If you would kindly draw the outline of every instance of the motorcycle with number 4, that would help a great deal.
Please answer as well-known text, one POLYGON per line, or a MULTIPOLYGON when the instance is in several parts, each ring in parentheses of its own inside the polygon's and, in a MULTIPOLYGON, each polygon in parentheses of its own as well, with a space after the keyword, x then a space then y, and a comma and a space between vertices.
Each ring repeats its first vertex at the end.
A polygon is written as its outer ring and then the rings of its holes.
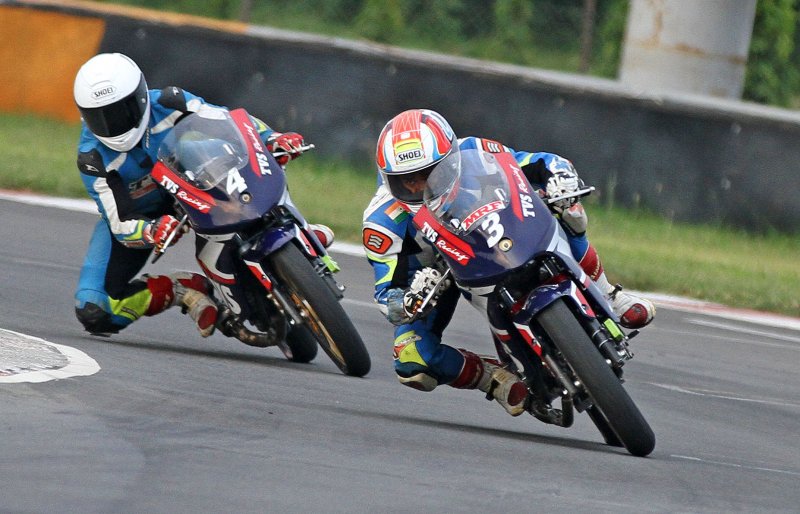
MULTIPOLYGON (((438 290, 451 279, 486 310, 499 355, 504 364, 524 381, 530 392, 526 410, 542 422, 565 427, 572 426, 575 410, 587 413, 609 445, 626 448, 634 456, 647 456, 655 447, 655 437, 651 428, 623 386, 622 367, 632 356, 628 341, 639 332, 624 333, 606 298, 573 258, 565 233, 545 202, 535 191, 510 153, 492 153, 476 149, 454 152, 439 163, 428 176, 423 205, 413 219, 415 226, 435 248, 446 265, 442 279, 418 305, 417 314, 422 314, 434 305, 438 290), (560 398, 560 408, 553 408, 553 402, 560 398)), ((549 201, 590 194, 591 186, 549 201)))
MULTIPOLYGON (((369 355, 360 336, 340 304, 344 288, 337 283, 332 274, 340 270, 289 197, 284 169, 266 148, 250 115, 243 109, 232 110, 209 107, 183 118, 161 144, 152 176, 174 199, 183 230, 186 223, 196 233, 196 255, 199 265, 214 287, 214 299, 221 307, 217 328, 224 334, 256 347, 279 347, 290 361, 309 362, 314 359, 319 345, 345 375, 364 376, 369 372, 371 364, 369 355)), ((155 250, 154 263, 169 245, 169 241, 155 250)))

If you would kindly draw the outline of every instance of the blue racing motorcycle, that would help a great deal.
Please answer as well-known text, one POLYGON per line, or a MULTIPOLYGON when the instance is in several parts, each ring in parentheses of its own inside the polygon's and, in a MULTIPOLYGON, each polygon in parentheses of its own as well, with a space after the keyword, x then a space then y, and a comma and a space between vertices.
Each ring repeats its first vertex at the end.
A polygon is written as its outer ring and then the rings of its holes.
MULTIPOLYGON (((588 413, 608 444, 625 448, 634 456, 647 456, 655 447, 655 437, 653 431, 623 386, 622 367, 632 356, 628 342, 636 333, 625 334, 605 297, 573 258, 563 229, 526 178, 512 155, 473 149, 454 152, 439 163, 428 176, 423 205, 413 219, 415 226, 436 249, 446 266, 440 285, 452 279, 465 295, 471 295, 472 302, 485 308, 501 361, 524 381, 530 391, 527 411, 543 422, 568 427, 574 422, 574 410, 588 413), (561 408, 553 408, 553 402, 558 399, 561 408)), ((438 291, 434 287, 418 307, 420 314, 434 304, 438 291)), ((594 188, 586 188, 566 196, 587 195, 594 188)))
MULTIPOLYGON (((214 287, 214 297, 222 309, 217 324, 220 331, 249 345, 260 347, 278 346, 291 361, 309 362, 316 356, 318 344, 344 374, 355 376, 366 376, 371 366, 370 357, 359 334, 339 302, 343 289, 332 276, 339 268, 289 197, 284 170, 266 148, 251 117, 245 110, 208 107, 181 120, 163 142, 158 151, 158 160, 152 172, 153 179, 173 197, 182 223, 188 224, 196 234, 196 255, 199 265, 214 287)), ((155 251, 157 259, 170 243, 155 251)))

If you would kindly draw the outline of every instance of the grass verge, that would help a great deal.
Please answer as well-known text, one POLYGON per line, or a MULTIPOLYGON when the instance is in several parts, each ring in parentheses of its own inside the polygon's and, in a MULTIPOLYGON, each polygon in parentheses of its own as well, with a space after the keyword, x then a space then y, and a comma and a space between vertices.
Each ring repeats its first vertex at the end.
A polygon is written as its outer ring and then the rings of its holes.
MULTIPOLYGON (((795 235, 776 234, 756 235, 730 229, 674 223, 650 214, 603 207, 588 201, 589 237, 600 253, 610 279, 623 284, 626 288, 673 294, 722 303, 731 306, 761 310, 800 317, 800 272, 795 258, 800 254, 800 239, 795 235)), ((87 197, 74 164, 79 126, 30 116, 0 115, 0 184, 0 188, 22 190, 67 197, 87 197)), ((360 242, 361 215, 375 189, 375 179, 370 161, 357 169, 345 163, 323 160, 311 153, 289 164, 287 173, 292 198, 309 220, 328 224, 336 231, 338 241, 360 242)))

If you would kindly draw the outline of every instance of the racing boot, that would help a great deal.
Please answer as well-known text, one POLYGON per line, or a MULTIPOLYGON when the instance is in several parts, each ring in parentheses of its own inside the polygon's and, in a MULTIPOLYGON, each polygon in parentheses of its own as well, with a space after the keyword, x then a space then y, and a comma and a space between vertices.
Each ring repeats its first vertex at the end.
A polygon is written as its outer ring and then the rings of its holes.
POLYGON ((655 307, 652 302, 644 298, 629 293, 623 292, 621 286, 618 284, 612 287, 608 294, 613 311, 620 317, 620 324, 624 327, 630 329, 639 329, 649 324, 652 320, 655 314, 655 307))
POLYGON ((494 399, 512 416, 518 416, 524 412, 528 390, 524 383, 515 375, 502 367, 499 361, 477 355, 461 348, 460 352, 465 358, 465 363, 459 376, 449 385, 454 388, 469 389, 477 389, 487 394, 487 399, 494 399))
POLYGON ((177 272, 170 275, 145 276, 147 287, 150 291, 152 296, 151 302, 145 315, 153 315, 161 312, 174 305, 181 305, 184 313, 188 314, 195 323, 202 337, 209 337, 214 331, 218 313, 217 305, 208 295, 211 289, 210 284, 206 278, 199 274, 188 272, 177 272))
POLYGON ((643 327, 651 322, 655 314, 655 307, 652 302, 644 298, 628 293, 622 291, 622 286, 618 284, 613 286, 609 283, 604 272, 594 281, 600 290, 605 293, 609 300, 613 311, 620 319, 620 324, 624 327, 630 329, 638 329, 643 327))
POLYGON ((309 227, 314 233, 322 245, 326 248, 330 247, 334 240, 334 233, 331 228, 325 225, 321 224, 309 224, 309 227))
POLYGON ((590 277, 604 294, 608 297, 613 311, 620 319, 620 324, 624 327, 630 329, 639 329, 650 323, 655 315, 655 307, 652 302, 644 298, 628 293, 623 292, 619 284, 612 286, 606 276, 602 263, 593 246, 590 244, 584 256, 579 263, 581 267, 590 277))

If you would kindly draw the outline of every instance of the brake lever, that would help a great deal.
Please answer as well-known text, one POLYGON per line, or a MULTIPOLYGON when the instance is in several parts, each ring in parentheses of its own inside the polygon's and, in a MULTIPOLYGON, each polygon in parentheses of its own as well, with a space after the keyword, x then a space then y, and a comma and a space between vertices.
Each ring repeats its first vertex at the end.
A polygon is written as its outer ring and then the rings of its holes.
POLYGON ((179 223, 176 227, 170 234, 164 243, 157 245, 154 250, 154 255, 151 264, 157 262, 166 251, 180 230, 182 230, 184 226, 188 221, 188 214, 184 214, 179 223))
POLYGON ((414 314, 410 319, 408 323, 412 323, 418 319, 424 314, 426 314, 429 309, 434 307, 436 302, 433 299, 437 299, 440 291, 444 286, 451 273, 451 269, 447 268, 435 285, 419 303, 415 309, 414 314))

